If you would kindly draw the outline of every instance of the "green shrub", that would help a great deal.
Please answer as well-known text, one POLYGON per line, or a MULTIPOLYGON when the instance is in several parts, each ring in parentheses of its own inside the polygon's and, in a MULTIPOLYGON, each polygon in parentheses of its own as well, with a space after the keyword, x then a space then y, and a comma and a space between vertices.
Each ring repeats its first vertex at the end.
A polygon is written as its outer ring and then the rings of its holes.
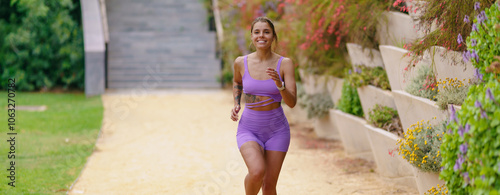
POLYGON ((308 118, 321 118, 327 114, 328 114, 329 110, 333 108, 334 106, 333 102, 329 93, 325 92, 325 93, 310 94, 305 94, 301 95, 301 99, 300 104, 301 107, 306 109, 308 118))
POLYGON ((500 70, 500 64, 496 65, 496 68, 491 69, 490 66, 494 66, 495 56, 500 56, 500 49, 499 45, 500 41, 500 2, 498 1, 484 11, 485 19, 478 20, 478 18, 474 18, 474 23, 477 27, 477 31, 473 29, 466 41, 468 51, 463 52, 464 60, 471 60, 473 65, 478 69, 476 75, 484 75, 483 80, 487 81, 498 77, 500 70))
POLYGON ((432 100, 436 100, 435 96, 436 96, 438 92, 436 84, 436 79, 432 70, 430 67, 431 66, 423 65, 418 67, 416 75, 410 80, 408 85, 406 87, 405 91, 413 95, 421 97, 432 100))
POLYGON ((411 125, 404 134, 403 139, 398 140, 399 152, 400 155, 411 164, 421 170, 427 172, 440 172, 441 162, 442 158, 440 152, 440 147, 442 142, 442 138, 446 128, 446 120, 440 124, 435 126, 431 125, 429 121, 425 122, 423 120, 415 124, 411 125))
POLYGON ((12 0, 9 6, 7 1, 2 1, 2 10, 5 12, 0 15, 0 55, 1 85, 0 89, 5 89, 8 78, 16 78, 16 86, 18 90, 30 91, 45 88, 49 89, 53 87, 60 86, 66 88, 70 87, 84 89, 83 38, 79 1, 65 0, 58 1, 48 0, 30 1, 32 0, 12 0))
POLYGON ((468 93, 468 96, 462 105, 461 109, 455 113, 453 109, 448 127, 451 131, 444 136, 443 144, 441 147, 443 159, 443 169, 440 176, 445 181, 450 193, 453 194, 496 194, 500 193, 500 110, 500 82, 493 80, 480 85, 471 86, 468 93))
POLYGON ((357 92, 357 89, 353 86, 352 86, 348 80, 344 80, 342 89, 342 93, 339 101, 337 109, 341 110, 343 112, 351 114, 356 116, 363 117, 363 112, 360 101, 359 96, 357 92))
POLYGON ((465 80, 461 81, 456 78, 454 79, 446 78, 446 80, 444 81, 438 81, 438 86, 442 86, 442 89, 438 90, 438 94, 436 97, 437 100, 436 105, 438 105, 440 109, 444 110, 448 108, 448 104, 461 105, 467 96, 468 89, 470 85, 471 85, 473 81, 469 79, 467 83, 465 80))
POLYGON ((355 66, 354 71, 350 71, 350 73, 347 77, 347 79, 351 83, 356 87, 364 86, 369 84, 380 88, 385 90, 389 90, 391 89, 386 71, 381 67, 373 67, 359 66, 355 66))
POLYGON ((369 112, 369 117, 368 121, 375 126, 384 129, 397 135, 401 137, 402 137, 404 133, 397 111, 389 107, 376 104, 373 109, 372 108, 369 112))

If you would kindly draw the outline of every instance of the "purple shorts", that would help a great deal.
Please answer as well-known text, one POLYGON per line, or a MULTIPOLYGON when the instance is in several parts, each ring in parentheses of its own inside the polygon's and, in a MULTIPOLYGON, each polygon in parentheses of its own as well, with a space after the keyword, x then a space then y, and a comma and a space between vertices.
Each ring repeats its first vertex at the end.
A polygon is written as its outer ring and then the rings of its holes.
POLYGON ((246 108, 244 110, 239 123, 236 137, 237 139, 238 148, 241 148, 242 144, 249 141, 255 141, 266 150, 287 152, 290 144, 290 129, 289 124, 284 114, 282 107, 281 107, 267 111, 257 111, 246 108))

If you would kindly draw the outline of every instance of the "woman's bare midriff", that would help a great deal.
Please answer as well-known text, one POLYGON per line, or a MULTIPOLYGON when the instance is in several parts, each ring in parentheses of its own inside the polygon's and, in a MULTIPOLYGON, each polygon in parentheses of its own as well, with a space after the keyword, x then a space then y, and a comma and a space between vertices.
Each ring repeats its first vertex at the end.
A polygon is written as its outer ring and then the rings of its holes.
MULTIPOLYGON (((245 94, 245 102, 248 103, 253 103, 265 100, 271 101, 273 101, 274 100, 269 100, 267 99, 271 99, 271 97, 263 96, 258 96, 245 94)), ((275 109, 280 107, 281 105, 281 103, 279 102, 275 102, 268 105, 260 107, 249 108, 247 107, 249 109, 257 111, 266 111, 275 109)), ((267 103, 267 101, 266 102, 259 104, 253 105, 255 106, 262 105, 267 103)))

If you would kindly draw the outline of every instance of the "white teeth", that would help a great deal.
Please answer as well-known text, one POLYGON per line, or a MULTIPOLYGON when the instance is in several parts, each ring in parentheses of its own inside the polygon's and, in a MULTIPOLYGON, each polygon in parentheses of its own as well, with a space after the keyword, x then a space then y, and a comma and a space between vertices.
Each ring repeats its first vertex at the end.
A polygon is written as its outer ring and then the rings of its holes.
POLYGON ((265 43, 265 41, 258 41, 258 43, 265 43))

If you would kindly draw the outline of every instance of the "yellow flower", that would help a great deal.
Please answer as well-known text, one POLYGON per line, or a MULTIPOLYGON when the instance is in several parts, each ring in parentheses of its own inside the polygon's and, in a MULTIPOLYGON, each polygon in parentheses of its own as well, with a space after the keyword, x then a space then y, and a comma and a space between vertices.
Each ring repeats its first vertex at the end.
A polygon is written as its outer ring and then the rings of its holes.
POLYGON ((425 139, 425 144, 426 146, 427 142, 425 139))

